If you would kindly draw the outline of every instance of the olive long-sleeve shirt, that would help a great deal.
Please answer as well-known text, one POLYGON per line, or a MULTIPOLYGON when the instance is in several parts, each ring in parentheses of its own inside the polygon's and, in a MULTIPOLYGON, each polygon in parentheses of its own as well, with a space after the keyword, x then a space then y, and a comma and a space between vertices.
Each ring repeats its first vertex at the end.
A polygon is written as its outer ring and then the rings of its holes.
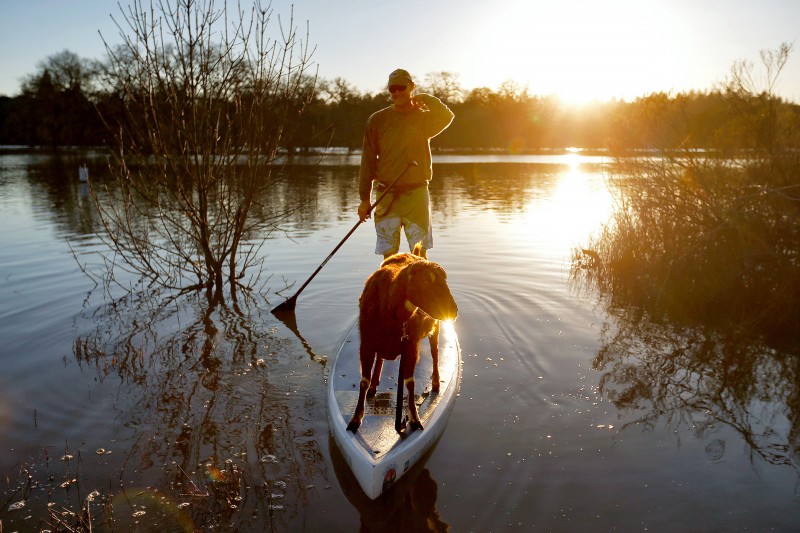
POLYGON ((416 161, 418 166, 409 168, 396 185, 403 187, 430 182, 432 175, 432 161, 429 141, 449 126, 454 117, 453 112, 436 97, 426 94, 420 94, 413 97, 424 104, 424 109, 416 108, 406 114, 391 106, 378 111, 369 117, 364 137, 359 180, 359 196, 362 201, 369 200, 373 181, 379 181, 388 185, 404 171, 411 160, 416 161))

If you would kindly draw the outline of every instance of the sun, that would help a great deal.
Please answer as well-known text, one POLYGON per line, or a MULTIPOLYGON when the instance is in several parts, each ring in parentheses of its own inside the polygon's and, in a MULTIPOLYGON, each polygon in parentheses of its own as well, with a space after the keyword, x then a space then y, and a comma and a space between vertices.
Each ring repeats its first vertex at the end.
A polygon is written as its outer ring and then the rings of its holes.
POLYGON ((674 56, 678 46, 661 24, 654 24, 654 17, 668 17, 668 13, 652 13, 659 8, 642 6, 633 2, 580 2, 576 0, 557 2, 534 2, 520 0, 501 3, 485 14, 485 19, 476 24, 476 33, 481 36, 465 46, 471 67, 465 68, 464 82, 481 86, 499 86, 503 81, 512 80, 528 86, 529 94, 555 96, 568 104, 581 104, 612 99, 631 99, 653 91, 652 86, 668 90, 675 85, 675 72, 681 70, 674 56))

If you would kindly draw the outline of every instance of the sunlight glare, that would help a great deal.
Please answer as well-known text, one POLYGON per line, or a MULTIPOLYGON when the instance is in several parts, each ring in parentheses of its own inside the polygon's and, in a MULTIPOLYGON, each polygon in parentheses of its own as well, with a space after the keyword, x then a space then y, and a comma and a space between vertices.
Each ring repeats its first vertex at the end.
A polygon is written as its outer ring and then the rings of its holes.
POLYGON ((567 104, 577 105, 617 98, 632 98, 645 94, 654 84, 669 91, 680 72, 680 57, 685 53, 668 30, 669 26, 665 21, 675 18, 668 6, 642 5, 638 2, 621 2, 617 3, 565 1, 544 3, 515 0, 494 7, 480 22, 482 38, 466 45, 464 53, 476 70, 482 74, 482 80, 463 80, 476 86, 497 86, 505 80, 515 80, 528 87, 531 93, 539 95, 554 95, 567 104))
POLYGON ((564 150, 568 153, 563 158, 565 163, 572 169, 577 168, 581 163, 581 156, 579 155, 582 149, 574 147, 569 147, 564 150))
POLYGON ((581 245, 609 219, 613 205, 612 196, 606 187, 581 169, 580 156, 575 153, 564 156, 574 158, 569 165, 569 170, 562 174, 556 184, 550 201, 546 203, 534 202, 527 205, 523 226, 527 228, 541 228, 534 240, 528 239, 532 246, 543 246, 556 250, 561 250, 567 257, 573 247, 581 245))

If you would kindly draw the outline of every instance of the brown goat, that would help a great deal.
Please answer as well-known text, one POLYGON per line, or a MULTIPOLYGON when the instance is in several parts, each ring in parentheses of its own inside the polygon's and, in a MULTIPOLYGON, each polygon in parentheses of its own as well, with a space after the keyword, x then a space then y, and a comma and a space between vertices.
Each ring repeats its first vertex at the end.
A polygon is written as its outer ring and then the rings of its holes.
POLYGON ((455 320, 458 310, 447 283, 445 271, 437 264, 420 258, 421 248, 418 244, 412 253, 395 254, 383 261, 380 268, 368 278, 360 299, 359 325, 361 342, 359 351, 361 375, 357 408, 346 429, 355 433, 360 426, 364 415, 366 397, 375 395, 379 381, 384 359, 394 360, 400 355, 400 376, 398 382, 395 428, 399 434, 405 429, 405 422, 402 417, 403 397, 403 383, 408 391, 408 406, 411 429, 423 429, 414 400, 414 372, 419 356, 420 342, 425 337, 429 338, 433 363, 432 390, 439 391, 438 349, 439 320, 455 320))

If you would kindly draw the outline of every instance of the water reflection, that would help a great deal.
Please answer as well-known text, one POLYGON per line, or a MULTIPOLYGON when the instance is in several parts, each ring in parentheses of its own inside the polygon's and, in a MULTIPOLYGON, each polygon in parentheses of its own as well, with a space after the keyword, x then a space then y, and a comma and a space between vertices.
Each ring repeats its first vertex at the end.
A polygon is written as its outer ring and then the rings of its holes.
MULTIPOLYGON (((498 172, 497 164, 476 161, 467 163, 450 163, 438 165, 431 186, 431 196, 437 227, 449 225, 448 219, 456 219, 465 211, 493 211, 502 217, 523 212, 533 216, 542 205, 539 201, 554 191, 560 191, 555 210, 563 217, 569 214, 572 229, 609 207, 605 195, 586 179, 602 167, 597 163, 571 164, 566 175, 564 163, 502 163, 502 172, 498 172)), ((331 165, 313 166, 288 164, 264 170, 270 173, 273 184, 269 193, 259 198, 253 212, 254 220, 270 220, 275 213, 284 213, 280 235, 287 234, 293 238, 307 237, 335 222, 353 220, 357 198, 357 167, 331 165)), ((17 166, 26 179, 15 184, 26 189, 30 185, 36 188, 30 195, 19 190, 3 191, 7 196, 30 196, 33 211, 61 227, 61 233, 71 235, 74 241, 103 229, 89 197, 89 185, 78 183, 77 168, 88 161, 92 187, 99 189, 111 188, 107 200, 117 202, 105 159, 100 155, 84 155, 75 157, 15 156, 17 166)), ((549 210, 530 222, 539 224, 544 216, 555 213, 549 210)), ((270 234, 249 235, 252 243, 270 234)))
POLYGON ((451 527, 440 517, 437 507, 438 483, 433 478, 429 469, 424 466, 433 451, 429 450, 392 488, 391 492, 383 495, 375 500, 369 499, 364 493, 331 436, 329 444, 334 471, 347 498, 358 511, 360 518, 360 532, 365 533, 375 533, 404 531, 439 533, 449 531, 451 527))
POLYGON ((711 461, 720 461, 726 453, 726 441, 718 437, 723 427, 733 429, 748 446, 751 461, 757 458, 770 464, 785 465, 800 473, 800 360, 776 352, 751 340, 688 329, 619 313, 617 320, 603 329, 603 346, 593 361, 593 367, 603 373, 599 385, 600 390, 629 421, 622 431, 638 428, 651 431, 662 423, 677 434, 681 429, 708 443, 704 451, 711 461))
MULTIPOLYGON (((113 377, 120 381, 119 404, 131 407, 120 413, 121 425, 131 430, 119 482, 127 493, 141 495, 141 490, 128 487, 162 486, 162 495, 175 503, 196 527, 243 526, 254 519, 286 526, 308 504, 314 485, 325 485, 324 458, 314 435, 314 411, 308 405, 321 400, 308 392, 318 388, 307 358, 293 357, 299 347, 278 335, 274 326, 268 326, 256 299, 249 298, 232 305, 213 305, 201 297, 171 300, 151 294, 146 297, 119 300, 85 318, 96 324, 95 332, 77 338, 73 357, 85 368, 93 370, 101 382, 113 377)), ((168 506, 148 517, 135 517, 153 525, 176 509, 168 506)), ((115 516, 116 525, 135 515, 115 516)))
MULTIPOLYGON (((376 265, 372 228, 361 228, 301 297, 294 325, 281 323, 268 311, 286 296, 243 294, 238 302, 213 305, 199 295, 173 299, 150 293, 109 302, 82 277, 63 239, 66 235, 82 263, 98 245, 90 205, 83 203, 76 170, 81 160, 47 168, 47 158, 29 159, 9 170, 9 158, 0 159, 0 201, 6 246, 0 247, 0 325, 5 343, 0 351, 0 434, 3 501, 21 499, 30 472, 34 481, 24 513, 0 510, 0 518, 9 530, 34 529, 27 516, 47 516, 49 502, 79 510, 89 491, 100 490, 92 515, 99 516, 103 496, 113 494, 117 530, 198 528, 204 530, 385 530, 405 520, 461 530, 723 529, 796 528, 798 370, 795 358, 760 347, 654 324, 614 309, 590 308, 595 295, 569 293, 565 272, 571 248, 602 223, 605 194, 601 172, 595 167, 458 160, 437 164, 431 193, 437 234, 436 260, 446 266, 463 315, 458 322, 464 357, 462 392, 442 441, 406 492, 398 490, 396 502, 370 503, 347 482, 328 438, 324 391, 326 355, 334 354, 353 319, 363 280, 376 265), (734 516, 717 510, 722 499, 743 512, 734 516), (58 461, 67 446, 81 463, 58 461), (702 469, 687 450, 695 450, 712 471, 702 469), (668 440, 682 437, 680 454, 668 440), (60 488, 66 477, 82 483, 60 488), (744 442, 753 461, 740 456, 744 442)), ((355 166, 283 167, 272 194, 260 199, 261 210, 292 205, 283 232, 268 235, 263 251, 272 289, 304 280, 352 225, 357 202, 355 166)), ((103 164, 89 162, 92 184, 103 184, 103 164)))
POLYGON ((435 176, 430 186, 432 202, 437 213, 437 224, 442 217, 445 223, 449 217, 457 217, 460 213, 459 209, 468 210, 494 211, 501 215, 523 211, 530 201, 547 193, 555 187, 563 170, 563 166, 559 165, 510 163, 504 164, 501 172, 492 164, 475 162, 444 165, 437 167, 435 176))
POLYGON ((2 174, 5 179, 1 182, 0 199, 4 197, 13 202, 18 202, 23 198, 30 202, 33 213, 56 227, 59 234, 68 234, 75 237, 94 233, 96 223, 89 207, 91 203, 88 193, 88 184, 78 184, 78 169, 81 162, 88 161, 91 176, 103 176, 105 169, 105 162, 93 156, 66 156, 21 155, 17 156, 3 156, 2 174))

